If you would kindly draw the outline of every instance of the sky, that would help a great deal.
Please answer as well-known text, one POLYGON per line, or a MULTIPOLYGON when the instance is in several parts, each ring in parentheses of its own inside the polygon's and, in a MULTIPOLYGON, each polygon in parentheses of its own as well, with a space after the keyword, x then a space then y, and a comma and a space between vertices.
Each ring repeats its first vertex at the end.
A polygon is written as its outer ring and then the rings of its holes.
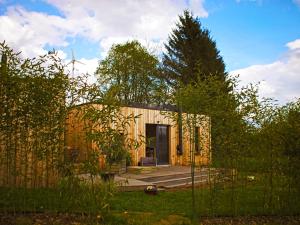
MULTIPOLYGON (((33 57, 44 54, 53 49, 57 50, 59 55, 67 64, 72 58, 72 50, 75 58, 83 64, 75 64, 75 74, 88 73, 93 81, 93 75, 100 60, 105 58, 112 44, 124 43, 129 40, 138 40, 154 54, 159 55, 163 51, 169 35, 178 20, 178 15, 182 14, 185 9, 191 10, 200 20, 202 27, 210 30, 211 36, 215 40, 226 65, 226 69, 230 75, 239 75, 240 86, 244 86, 250 83, 259 83, 260 91, 260 97, 275 98, 281 105, 300 98, 300 0, 25 0, 21 1, 5 0, 0 0, 0 41, 5 40, 15 51, 22 51, 22 57, 33 57)), ((68 70, 72 70, 70 64, 68 70)))

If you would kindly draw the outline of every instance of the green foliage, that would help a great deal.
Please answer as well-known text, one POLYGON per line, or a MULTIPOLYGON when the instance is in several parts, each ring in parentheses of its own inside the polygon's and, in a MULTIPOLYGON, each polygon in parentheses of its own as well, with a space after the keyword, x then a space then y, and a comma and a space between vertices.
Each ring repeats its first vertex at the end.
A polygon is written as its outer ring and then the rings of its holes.
POLYGON ((89 85, 82 79, 70 79, 64 72, 64 67, 54 52, 34 59, 24 59, 10 49, 5 43, 1 43, 0 48, 1 61, 0 76, 0 156, 0 185, 9 187, 6 195, 2 198, 6 200, 2 203, 1 208, 6 208, 6 204, 10 203, 8 210, 19 210, 42 211, 46 209, 50 211, 96 213, 102 218, 109 213, 109 200, 114 192, 114 185, 109 183, 105 184, 96 182, 97 166, 99 155, 90 155, 85 165, 90 173, 91 182, 86 178, 83 182, 78 178, 76 172, 77 165, 72 161, 65 160, 64 138, 66 118, 70 107, 79 102, 97 99, 101 97, 95 85, 89 85), (51 186, 53 189, 45 188, 51 186))
POLYGON ((130 161, 128 150, 137 149, 141 140, 130 139, 128 135, 129 124, 135 120, 137 115, 122 115, 120 106, 125 103, 161 103, 163 98, 172 104, 177 105, 180 111, 190 113, 188 117, 174 118, 177 122, 181 122, 190 135, 190 156, 193 176, 195 168, 195 127, 207 121, 207 117, 195 116, 201 114, 211 117, 213 166, 230 169, 231 175, 222 183, 210 178, 208 187, 183 191, 161 193, 157 196, 148 196, 141 192, 119 193, 114 198, 112 208, 117 211, 141 211, 167 215, 174 214, 195 215, 200 216, 282 214, 299 214, 300 172, 300 100, 279 108, 270 100, 258 101, 257 86, 250 85, 236 92, 237 79, 227 77, 224 63, 208 30, 202 29, 199 20, 185 10, 172 34, 166 47, 167 53, 163 55, 163 71, 157 70, 158 60, 136 41, 113 46, 105 60, 101 61, 97 70, 99 84, 88 85, 83 79, 69 79, 63 72, 64 67, 55 54, 49 54, 33 59, 23 59, 3 43, 0 44, 1 65, 0 74, 0 184, 11 188, 0 188, 0 208, 9 211, 30 211, 79 212, 99 214, 102 219, 110 210, 111 198, 115 192, 113 184, 103 184, 97 180, 100 172, 99 163, 99 155, 105 155, 108 168, 126 158, 130 161), (64 161, 63 135, 65 131, 64 123, 69 108, 76 104, 94 102, 100 104, 82 104, 83 119, 88 140, 94 148, 89 151, 87 160, 83 163, 84 171, 89 173, 90 180, 83 182, 77 177, 75 163, 64 161), (62 177, 58 186, 52 189, 36 187, 49 186, 60 176, 62 177), (162 75, 170 84, 165 86, 158 77, 162 75), (28 190, 17 186, 37 188, 28 190), (248 176, 255 177, 253 181, 248 181, 248 176), (167 92, 172 87, 172 93, 167 92))
POLYGON ((90 184, 75 177, 67 177, 62 179, 59 184, 57 190, 59 193, 60 201, 64 202, 65 204, 62 209, 63 211, 70 212, 84 212, 91 213, 95 214, 96 213, 103 216, 109 212, 110 208, 110 200, 113 195, 115 191, 111 183, 96 183, 90 184))
POLYGON ((282 110, 281 116, 279 119, 279 121, 275 121, 277 124, 279 131, 280 134, 284 142, 284 148, 285 154, 290 156, 292 157, 299 158, 300 156, 300 99, 294 103, 290 103, 283 107, 282 110))
MULTIPOLYGON (((182 190, 161 192, 155 196, 146 195, 143 191, 125 192, 116 193, 112 198, 106 195, 110 192, 103 191, 105 187, 94 190, 98 191, 97 204, 90 194, 91 188, 82 184, 76 184, 72 193, 68 193, 69 191, 67 185, 62 183, 59 189, 16 189, 0 188, 0 211, 26 211, 75 212, 87 213, 92 215, 109 210, 104 207, 104 200, 107 196, 111 205, 110 212, 120 213, 122 217, 126 217, 125 212, 129 214, 142 212, 160 218, 170 215, 192 216, 191 197, 191 190, 182 190), (74 204, 75 199, 70 199, 71 194, 76 198, 76 204, 74 204)), ((237 196, 237 215, 241 216, 258 215, 299 215, 299 197, 295 191, 290 192, 290 202, 286 201, 289 194, 287 190, 284 190, 279 186, 275 188, 277 200, 275 211, 272 212, 269 208, 264 207, 264 189, 265 177, 255 173, 257 180, 244 186, 240 183, 234 189, 237 196)), ((215 187, 216 189, 214 193, 207 187, 197 189, 195 194, 197 199, 196 208, 198 217, 203 216, 232 216, 230 196, 231 196, 231 186, 219 184, 215 187), (213 209, 208 204, 213 196, 214 195, 213 209)))
POLYGON ((300 106, 299 101, 294 102, 281 107, 272 108, 268 107, 263 111, 261 118, 261 126, 258 132, 259 137, 256 139, 260 148, 260 154, 267 162, 270 181, 269 187, 272 188, 273 184, 272 177, 278 174, 283 174, 287 177, 286 184, 289 190, 295 187, 300 191, 299 187, 300 185, 299 181, 300 163, 299 133, 300 129, 299 120, 300 106))
MULTIPOLYGON (((83 112, 83 116, 82 119, 87 123, 86 130, 87 140, 91 142, 96 145, 96 149, 92 149, 90 154, 94 154, 96 161, 101 155, 105 155, 105 162, 108 167, 106 168, 110 170, 113 164, 117 164, 124 160, 128 157, 129 150, 134 150, 138 148, 140 144, 141 140, 138 138, 134 139, 129 137, 129 129, 130 123, 135 121, 140 115, 132 115, 134 114, 126 115, 121 113, 120 102, 114 97, 116 96, 111 90, 108 94, 106 92, 101 100, 101 104, 89 104, 82 108, 83 112)), ((97 162, 93 162, 94 166, 97 162)))
MULTIPOLYGON (((112 210, 125 211, 153 212, 157 215, 162 214, 168 215, 169 214, 183 214, 187 216, 192 216, 192 208, 191 203, 192 199, 191 190, 177 190, 179 191, 163 192, 156 196, 152 196, 146 195, 142 192, 136 192, 118 193, 113 199, 112 210)), ((209 188, 200 188, 196 190, 196 195, 197 203, 196 201, 197 214, 203 216, 228 216, 232 215, 230 198, 231 196, 231 186, 217 186, 215 201, 213 202, 215 211, 213 214, 208 204, 213 194, 209 188)), ((239 186, 235 187, 235 191, 238 196, 237 208, 238 210, 237 215, 262 215, 270 214, 271 211, 263 207, 263 203, 264 187, 259 183, 250 183, 246 188, 239 186)), ((297 214, 299 204, 296 199, 298 199, 295 192, 291 193, 295 199, 293 201, 293 205, 289 206, 289 210, 284 208, 289 205, 281 198, 281 205, 277 208, 275 213, 278 215, 290 215, 297 214)), ((282 198, 287 192, 284 191, 280 193, 282 198)), ((280 191, 279 187, 277 190, 280 191)))
POLYGON ((186 85, 197 81, 200 71, 200 77, 202 81, 212 74, 215 75, 220 79, 224 81, 225 77, 225 66, 222 58, 217 50, 215 41, 213 41, 208 30, 201 27, 201 24, 198 18, 194 18, 192 14, 188 11, 184 11, 183 15, 179 17, 179 22, 177 23, 175 28, 169 37, 168 43, 165 45, 167 52, 163 57, 164 76, 172 83, 178 84, 180 82, 186 85))
POLYGON ((101 85, 101 88, 108 92, 113 88, 118 90, 117 96, 119 101, 120 101, 124 104, 135 103, 140 103, 149 104, 154 102, 152 101, 159 101, 159 96, 155 93, 161 83, 157 77, 158 69, 157 70, 158 62, 156 57, 152 55, 137 41, 132 41, 124 44, 113 45, 105 59, 101 61, 97 69, 96 73, 98 76, 98 81, 101 85))
POLYGON ((0 182, 4 185, 23 186, 31 186, 31 187, 52 185, 57 175, 57 167, 62 158, 63 152, 63 142, 64 122, 67 109, 65 105, 65 95, 68 85, 68 80, 66 76, 63 72, 63 67, 60 61, 55 54, 49 54, 33 59, 22 59, 18 53, 14 53, 5 43, 0 43, 1 64, 0 85, 0 100, 1 104, 0 109, 0 172, 2 173, 0 182))
POLYGON ((242 100, 246 100, 246 97, 236 96, 234 90, 237 81, 227 76, 224 63, 216 46, 216 42, 212 39, 208 30, 202 28, 199 19, 194 17, 189 11, 184 11, 183 15, 179 17, 179 21, 170 36, 168 42, 165 46, 167 51, 163 56, 162 62, 163 66, 163 71, 162 76, 166 79, 173 89, 172 96, 166 96, 172 104, 177 105, 180 110, 184 112, 208 115, 211 119, 211 125, 212 147, 213 159, 217 156, 222 157, 224 152, 229 151, 233 152, 233 148, 237 149, 237 142, 235 134, 245 129, 245 124, 243 121, 243 117, 238 110, 242 100))
POLYGON ((65 178, 60 181, 57 187, 53 188, 38 188, 34 189, 18 188, 0 188, 1 201, 0 202, 0 210, 3 211, 36 212, 42 212, 46 211, 51 212, 61 212, 94 214, 104 216, 110 212, 110 199, 115 191, 110 184, 96 184, 92 186, 85 182, 81 181, 77 178, 70 178, 65 178))
MULTIPOLYGON (((232 157, 236 157, 240 154, 244 154, 250 146, 248 144, 248 134, 247 132, 251 127, 247 120, 252 116, 254 110, 252 106, 255 105, 256 97, 256 90, 251 87, 245 88, 239 92, 233 91, 229 93, 226 93, 222 90, 229 84, 233 89, 237 84, 236 78, 227 79, 226 83, 220 80, 216 76, 212 76, 203 81, 198 80, 196 83, 186 85, 178 90, 172 101, 173 102, 179 104, 183 112, 208 116, 211 118, 212 148, 213 160, 219 158, 223 159, 228 159, 228 163, 232 157)), ((205 117, 199 117, 196 122, 202 124, 206 121, 205 117)), ((195 128, 195 124, 191 126, 195 128)), ((225 163, 225 160, 221 161, 225 163)))
MULTIPOLYGON (((176 94, 171 101, 178 104, 183 112, 188 113, 187 115, 183 114, 180 119, 183 125, 183 130, 188 132, 190 145, 188 149, 184 149, 184 151, 189 151, 191 168, 192 184, 194 182, 195 160, 195 141, 197 141, 195 127, 211 127, 213 147, 212 150, 212 160, 222 159, 219 166, 230 168, 237 168, 237 161, 239 157, 245 149, 241 150, 241 146, 248 148, 245 138, 248 124, 242 118, 249 116, 249 110, 245 109, 247 105, 252 103, 247 98, 252 99, 248 94, 253 92, 249 89, 239 92, 234 92, 226 93, 224 90, 228 84, 233 87, 237 84, 235 79, 228 79, 225 83, 215 76, 211 76, 202 81, 200 76, 196 82, 185 85, 176 92, 176 94)), ((210 140, 211 132, 205 132, 200 140, 200 147, 206 140, 210 140)), ((195 208, 196 201, 195 197, 194 186, 192 185, 192 196, 193 208, 195 208)), ((212 181, 211 186, 211 190, 214 194, 214 184, 212 181)), ((233 179, 232 187, 234 187, 235 180, 233 179)), ((207 155, 211 155, 210 151, 207 155)), ((211 194, 212 198, 215 196, 211 194)))

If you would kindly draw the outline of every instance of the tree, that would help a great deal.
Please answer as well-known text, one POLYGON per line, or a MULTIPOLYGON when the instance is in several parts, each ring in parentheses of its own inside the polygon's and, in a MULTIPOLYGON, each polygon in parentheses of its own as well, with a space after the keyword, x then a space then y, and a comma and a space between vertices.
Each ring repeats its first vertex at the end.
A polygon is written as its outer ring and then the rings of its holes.
MULTIPOLYGON (((212 129, 212 147, 214 155, 220 155, 227 150, 228 143, 228 139, 222 139, 219 137, 224 137, 223 133, 230 133, 228 124, 234 123, 237 126, 242 126, 243 122, 240 118, 233 121, 231 116, 236 114, 238 103, 232 92, 234 84, 227 75, 224 62, 216 46, 216 42, 211 38, 210 33, 207 29, 202 28, 201 24, 198 18, 193 17, 192 13, 188 11, 184 11, 183 15, 179 16, 179 21, 170 36, 167 44, 165 46, 167 51, 163 55, 162 61, 163 65, 162 75, 168 82, 173 89, 173 94, 178 96, 182 95, 186 93, 186 89, 190 89, 189 85, 200 88, 204 88, 208 93, 197 95, 197 99, 192 100, 197 101, 196 105, 198 113, 202 113, 211 117, 212 129)), ((183 101, 181 96, 176 103, 181 111, 189 112, 189 109, 183 101)))
POLYGON ((194 18, 192 14, 188 11, 184 11, 183 15, 179 17, 179 21, 169 38, 168 42, 165 46, 167 52, 163 56, 164 77, 172 84, 176 83, 179 81, 186 85, 189 83, 197 81, 197 77, 199 73, 202 80, 211 75, 217 75, 221 80, 225 80, 225 66, 222 58, 219 54, 215 41, 213 41, 208 30, 201 27, 201 24, 198 18, 194 18))
MULTIPOLYGON (((132 114, 127 115, 121 112, 121 107, 118 100, 116 98, 117 94, 113 91, 103 96, 101 100, 102 105, 96 104, 89 104, 80 109, 83 113, 82 120, 85 124, 86 139, 94 144, 88 153, 90 158, 95 158, 96 162, 98 161, 100 156, 105 156, 105 164, 107 172, 112 173, 112 165, 121 163, 121 161, 126 159, 129 154, 129 150, 136 150, 139 146, 142 138, 138 136, 137 140, 129 137, 129 123, 134 122, 139 117, 132 114)), ((88 169, 92 173, 97 174, 97 163, 93 163, 88 169), (96 169, 91 170, 91 167, 96 169)), ((102 172, 103 168, 99 168, 98 172, 102 172)), ((91 160, 86 160, 89 165, 91 160)))
POLYGON ((275 128, 270 138, 268 138, 267 142, 275 142, 274 146, 280 149, 280 153, 281 171, 289 178, 288 183, 289 189, 295 187, 298 192, 300 191, 300 184, 299 180, 300 176, 299 174, 300 168, 300 98, 297 101, 289 103, 279 108, 277 116, 272 120, 269 126, 264 130, 269 131, 270 125, 273 125, 275 128))
POLYGON ((67 75, 63 71, 63 66, 61 62, 54 53, 41 56, 32 59, 22 58, 3 42, 0 45, 0 54, 1 58, 0 71, 0 171, 1 175, 0 184, 10 186, 35 187, 42 186, 52 186, 58 179, 58 166, 61 162, 64 154, 63 141, 64 124, 67 111, 65 103, 65 93, 67 92, 69 83, 67 75))
POLYGON ((102 85, 107 93, 108 92, 116 87, 119 87, 118 98, 123 104, 136 103, 143 103, 148 104, 153 102, 155 98, 155 91, 160 83, 157 77, 157 69, 158 61, 156 57, 152 55, 137 41, 133 41, 123 44, 113 45, 105 59, 101 61, 97 69, 96 73, 98 76, 98 80, 102 85))

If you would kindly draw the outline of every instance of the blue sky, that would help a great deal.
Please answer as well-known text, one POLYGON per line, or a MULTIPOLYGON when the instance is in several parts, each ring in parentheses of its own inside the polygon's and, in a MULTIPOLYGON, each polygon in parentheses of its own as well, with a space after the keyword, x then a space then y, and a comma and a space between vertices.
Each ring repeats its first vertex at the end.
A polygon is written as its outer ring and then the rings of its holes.
POLYGON ((241 68, 255 64, 261 64, 270 63, 282 56, 287 49, 285 44, 300 37, 300 4, 297 6, 294 1, 284 0, 246 1, 242 0, 238 3, 235 1, 214 0, 216 1, 205 1, 205 7, 210 13, 208 17, 201 20, 204 26, 211 30, 212 35, 217 42, 219 48, 226 62, 227 67, 229 71, 241 68))
POLYGON ((50 49, 54 48, 59 51, 59 55, 66 62, 70 62, 72 49, 77 59, 84 63, 84 65, 77 65, 76 72, 93 74, 99 60, 104 58, 113 43, 123 43, 128 40, 136 39, 156 54, 160 54, 171 30, 175 23, 178 16, 185 8, 193 11, 194 15, 199 17, 203 26, 211 31, 212 36, 225 61, 227 71, 233 74, 240 74, 241 85, 245 85, 251 82, 260 82, 260 95, 264 97, 273 97, 283 103, 294 100, 300 96, 300 0, 151 0, 131 1, 113 0, 109 1, 57 0, 26 0, 22 1, 0 0, 0 41, 6 40, 13 49, 22 51, 23 57, 32 57, 45 53, 50 49))

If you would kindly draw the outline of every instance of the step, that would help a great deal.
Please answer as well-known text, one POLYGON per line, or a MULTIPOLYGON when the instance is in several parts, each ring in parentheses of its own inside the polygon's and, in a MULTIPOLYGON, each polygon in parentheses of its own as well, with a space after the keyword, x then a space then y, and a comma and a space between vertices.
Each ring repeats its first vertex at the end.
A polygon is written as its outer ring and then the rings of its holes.
MULTIPOLYGON (((139 180, 147 182, 156 182, 170 180, 184 178, 192 177, 190 173, 181 173, 179 174, 172 174, 168 175, 154 176, 149 177, 139 178, 139 180)), ((195 177, 200 176, 208 176, 207 172, 206 174, 197 172, 195 173, 195 177)), ((211 176, 213 176, 217 174, 216 172, 215 174, 211 174, 211 176)))
MULTIPOLYGON (((158 184, 167 182, 180 181, 184 182, 188 180, 191 180, 192 179, 191 176, 186 176, 188 177, 176 178, 168 179, 156 181, 152 181, 153 184, 158 184)), ((196 175, 198 176, 194 176, 195 180, 200 180, 204 178, 207 178, 207 175, 196 175)))
POLYGON ((127 172, 129 173, 138 174, 151 173, 155 171, 157 171, 158 167, 154 166, 131 166, 127 167, 127 172))
POLYGON ((190 175, 189 173, 183 173, 179 174, 176 174, 162 175, 147 177, 142 178, 138 179, 146 182, 155 182, 157 181, 166 180, 174 178, 179 178, 186 177, 190 175))
MULTIPOLYGON (((173 184, 165 186, 162 188, 168 189, 180 187, 188 187, 192 186, 192 182, 188 182, 190 183, 182 184, 173 184)), ((207 181, 195 181, 194 184, 197 185, 203 183, 207 183, 207 181)))
MULTIPOLYGON (((190 183, 192 183, 192 178, 190 177, 185 177, 187 178, 173 179, 163 181, 155 182, 152 183, 159 187, 167 187, 171 185, 182 185, 184 186, 190 183)), ((195 176, 195 180, 193 181, 202 183, 204 182, 208 182, 208 177, 204 175, 200 175, 202 176, 195 176)))

